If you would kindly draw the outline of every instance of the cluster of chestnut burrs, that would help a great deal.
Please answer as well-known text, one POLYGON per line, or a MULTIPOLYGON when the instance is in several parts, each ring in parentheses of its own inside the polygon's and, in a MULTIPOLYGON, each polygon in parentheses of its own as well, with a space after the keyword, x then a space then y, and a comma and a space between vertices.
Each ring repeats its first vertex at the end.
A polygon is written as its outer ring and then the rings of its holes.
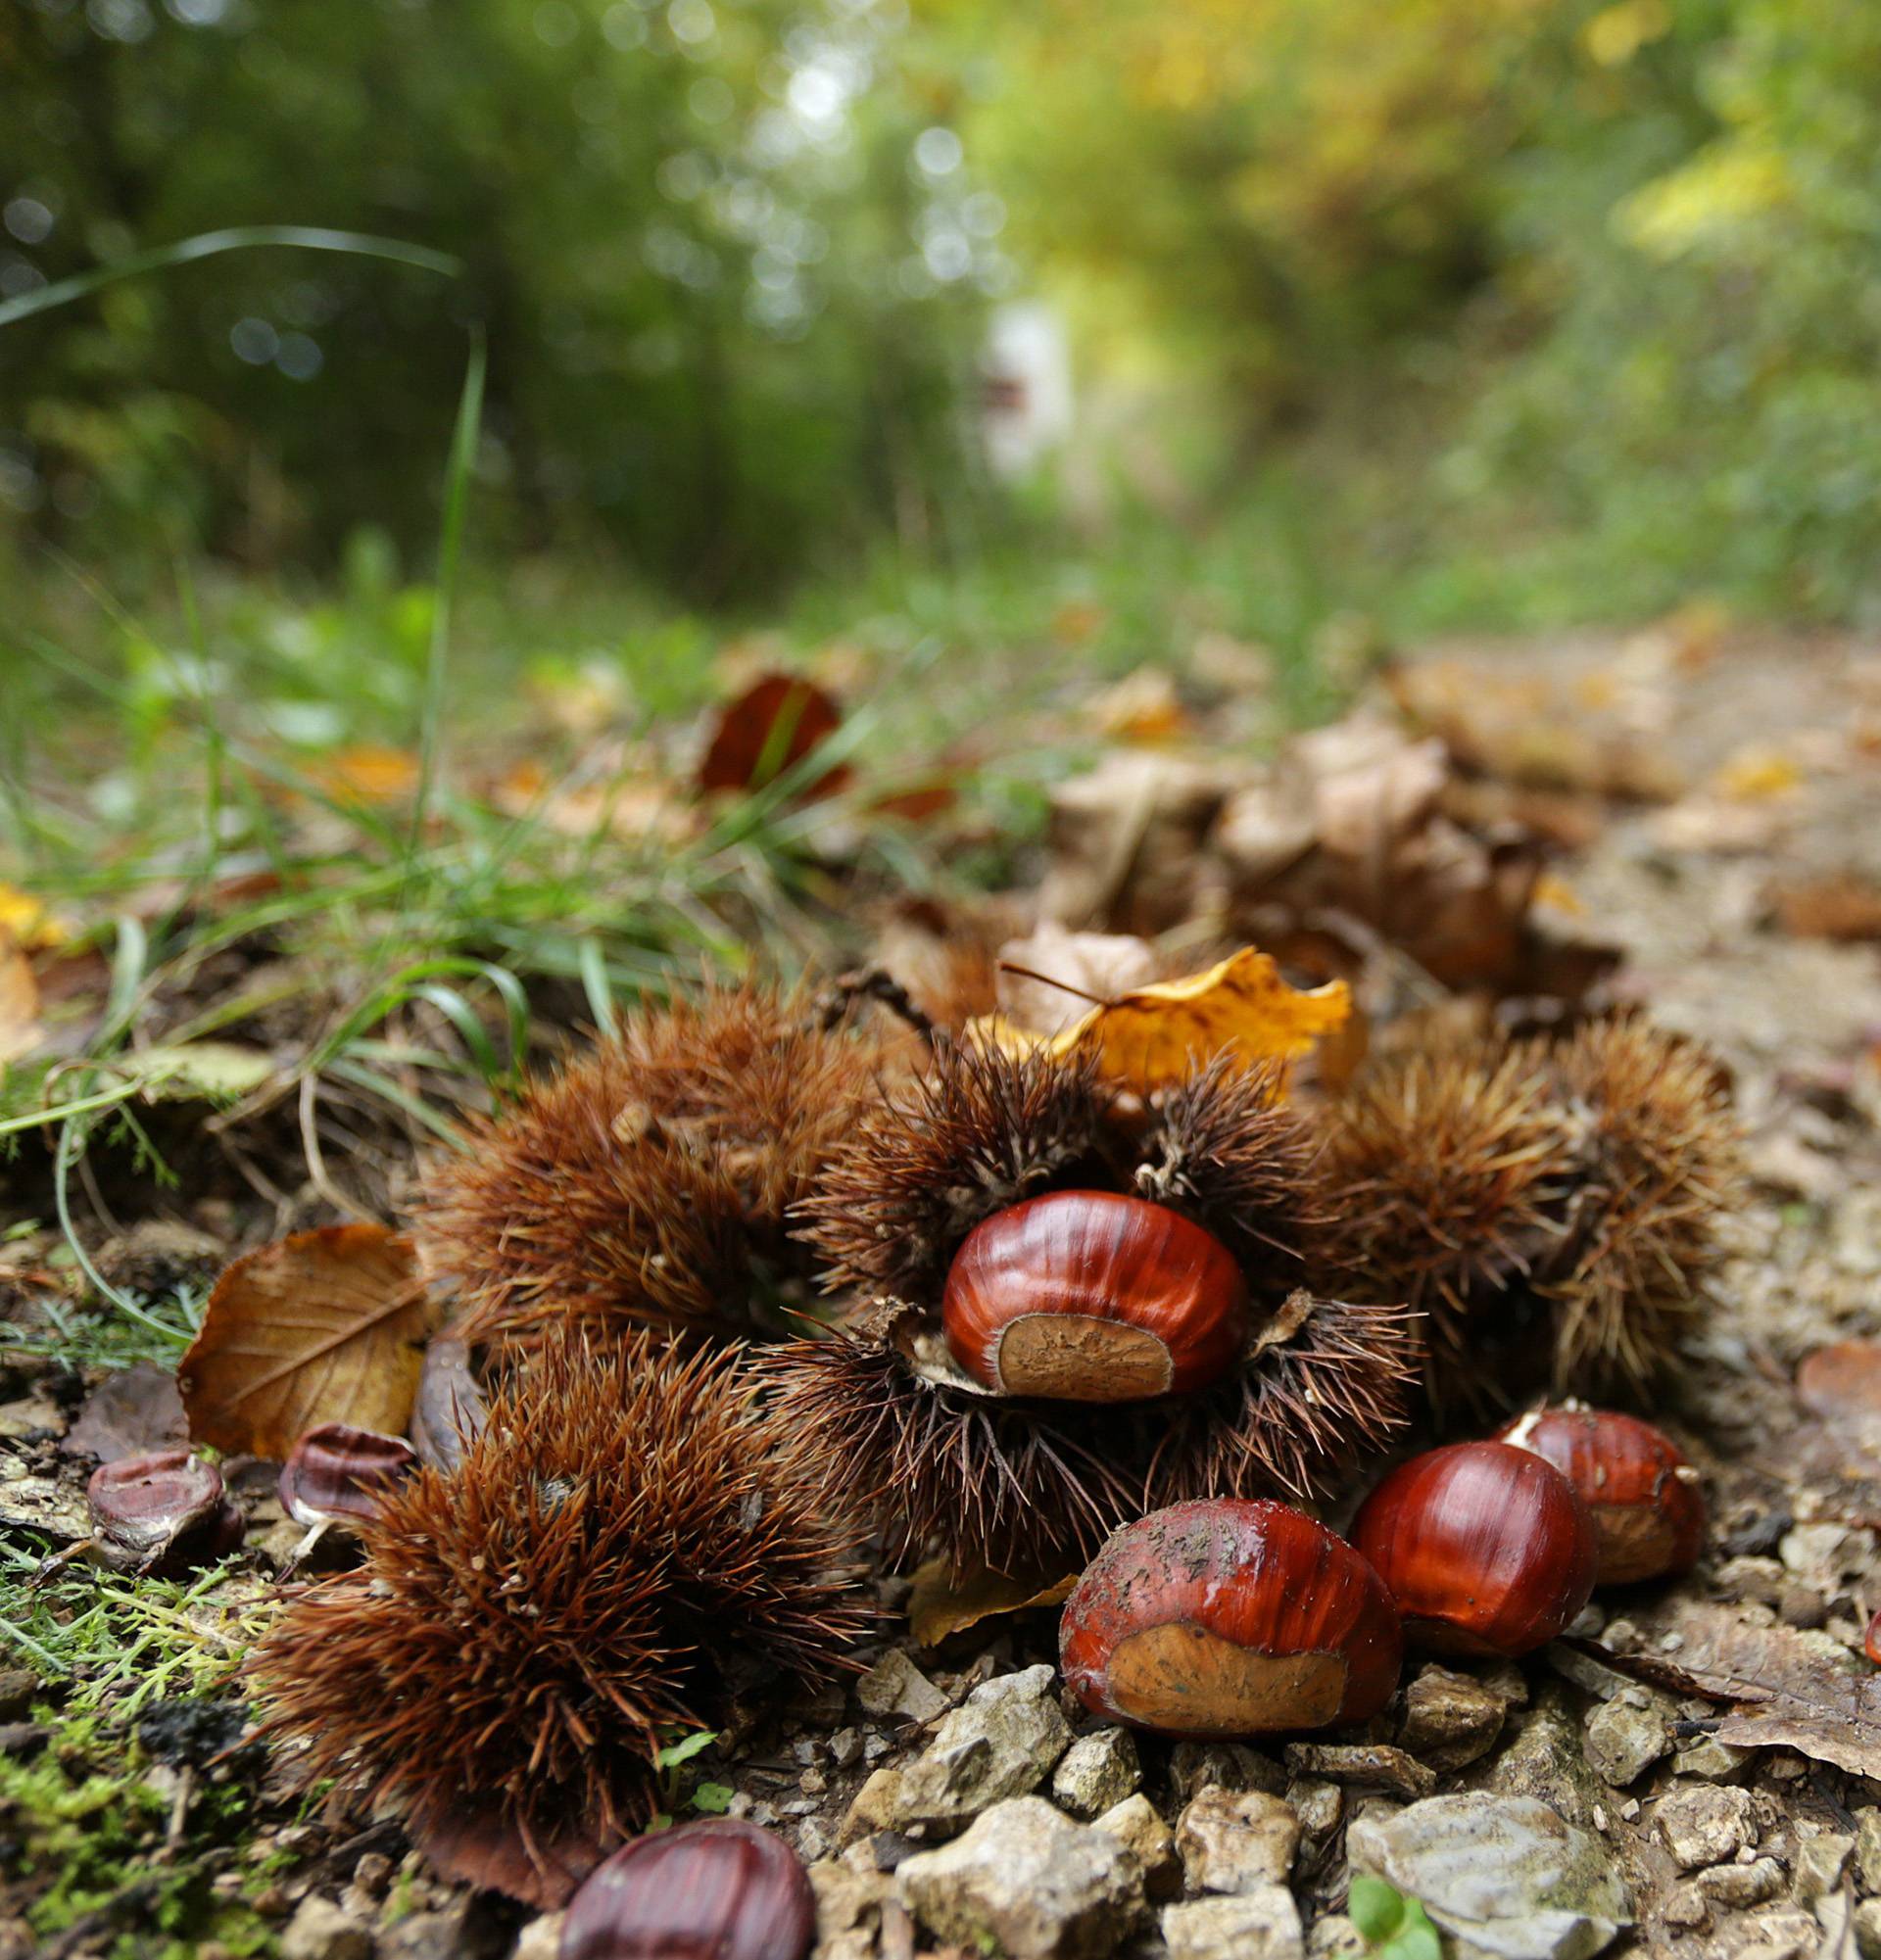
POLYGON ((446 1840, 464 1805, 519 1837, 546 1901, 653 1807, 667 1725, 717 1726, 723 1658, 814 1675, 869 1627, 863 1553, 1006 1583, 1015 1601, 1072 1580, 1061 1639, 1066 1679, 1093 1711, 1167 1736, 1258 1737, 1366 1719, 1393 1694, 1406 1643, 1452 1654, 1521 1654, 1568 1626, 1598 1582, 1630 1583, 1691 1562, 1704 1525, 1694 1473, 1666 1439, 1634 1418, 1539 1398, 1648 1382, 1696 1310, 1733 1175, 1734 1133, 1720 1073, 1696 1047, 1629 1019, 1532 1043, 1496 1036, 1382 1056, 1349 1089, 1299 1095, 1280 1064, 1229 1051, 1126 1085, 1074 1044, 1002 1048, 753 985, 653 1007, 489 1124, 474 1150, 436 1168, 412 1229, 479 1366, 488 1427, 385 1495, 390 1466, 373 1469, 363 1569, 293 1602, 256 1663, 270 1732, 303 1740, 306 1764, 446 1840), (1492 1400, 1537 1406, 1491 1440, 1446 1445, 1392 1469, 1340 1539, 1309 1512, 1345 1504, 1365 1463, 1403 1446, 1422 1389, 1435 1418, 1492 1400))

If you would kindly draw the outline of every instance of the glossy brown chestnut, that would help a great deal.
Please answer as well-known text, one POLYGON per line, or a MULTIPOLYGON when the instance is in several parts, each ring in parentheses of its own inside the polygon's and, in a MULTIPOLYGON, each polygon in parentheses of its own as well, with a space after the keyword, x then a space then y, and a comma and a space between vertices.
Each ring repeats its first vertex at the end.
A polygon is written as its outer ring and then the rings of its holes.
POLYGON ((979 1382, 1001 1393, 1092 1403, 1134 1401, 1207 1386, 1226 1372, 1239 1354, 1248 1329, 1248 1296, 1242 1274, 1228 1249, 1203 1228, 1165 1207, 1118 1193, 1074 1190, 1030 1199, 991 1216, 971 1232, 952 1263, 943 1292, 942 1318, 949 1349, 960 1365, 979 1382))
POLYGON ((779 1837, 742 1820, 716 1817, 643 1837, 622 1847, 597 1868, 575 1894, 566 1912, 559 1947, 560 1960, 803 1960, 815 1935, 815 1901, 808 1878, 797 1856, 779 1837))
POLYGON ((98 1554, 111 1565, 147 1572, 176 1571, 221 1556, 240 1547, 246 1530, 242 1512, 226 1496, 222 1478, 215 1465, 179 1447, 124 1458, 100 1466, 88 1481, 87 1502, 98 1554))
POLYGON ((1403 1655, 1399 1616, 1379 1577, 1352 1548, 1301 1512, 1268 1500, 1200 1499, 1170 1506, 1115 1532, 1082 1576, 1067 1601, 1060 1628, 1061 1662, 1067 1682, 1091 1712, 1176 1738, 1228 1738, 1287 1733, 1363 1720, 1377 1711, 1395 1691, 1403 1655))
POLYGON ((1697 1472, 1665 1435, 1646 1421, 1616 1411, 1568 1407, 1530 1411, 1498 1431, 1498 1439, 1542 1457, 1565 1474, 1587 1506, 1597 1539, 1597 1585, 1632 1583, 1685 1571, 1695 1562, 1703 1543, 1707 1515, 1697 1472))
POLYGON ((280 1473, 278 1488, 281 1504, 293 1519, 303 1524, 347 1523, 375 1515, 383 1494, 412 1472, 418 1462, 414 1451, 403 1439, 339 1423, 328 1423, 307 1431, 297 1440, 280 1473))
POLYGON ((1367 1499, 1353 1523, 1352 1543, 1376 1570, 1403 1614, 1407 1642, 1435 1652, 1481 1656, 1522 1654, 1556 1637, 1581 1611, 1591 1592, 1596 1566, 1595 1535, 1585 1506, 1566 1476, 1544 1458, 1499 1441, 1456 1444, 1418 1456, 1395 1468, 1367 1499))

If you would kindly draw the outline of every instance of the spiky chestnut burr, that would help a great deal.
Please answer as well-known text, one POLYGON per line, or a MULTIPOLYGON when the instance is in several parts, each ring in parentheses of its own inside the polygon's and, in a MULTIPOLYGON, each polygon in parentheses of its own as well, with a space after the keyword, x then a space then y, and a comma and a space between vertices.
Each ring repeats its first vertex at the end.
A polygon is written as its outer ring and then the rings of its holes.
POLYGON ((1083 1563, 1120 1524, 1190 1496, 1309 1496, 1332 1483, 1397 1428, 1417 1357, 1413 1324, 1402 1310, 1313 1298, 1299 1287, 1317 1225, 1310 1140, 1278 1096, 1275 1074, 1217 1061, 1139 1107, 1113 1102, 1086 1061, 1035 1051, 1020 1057, 940 1042, 930 1071, 864 1113, 804 1210, 833 1278, 874 1304, 829 1337, 786 1345, 764 1360, 790 1416, 817 1438, 846 1487, 880 1498, 879 1521, 896 1557, 938 1542, 957 1563, 1017 1572, 1083 1563), (1212 1236, 1240 1268, 1253 1329, 1226 1375, 1196 1392, 1110 1404, 990 1393, 949 1362, 941 1333, 940 1307, 958 1251, 983 1222, 1043 1193, 1109 1190, 1169 1209, 1212 1236))
POLYGON ((1630 1018, 1590 1025, 1567 1039, 1515 1041, 1496 1036, 1395 1058, 1367 1072, 1326 1113, 1323 1177, 1341 1202, 1326 1245, 1326 1269, 1338 1283, 1404 1299, 1428 1315, 1426 1384, 1436 1407, 1504 1405, 1536 1387, 1592 1394, 1651 1382, 1703 1304, 1705 1284, 1718 1258, 1716 1230, 1739 1183, 1738 1137, 1719 1067, 1700 1046, 1630 1018))
POLYGON ((518 1888, 552 1899, 569 1863, 589 1862, 653 1809, 661 1730, 709 1724, 723 1705, 725 1670, 755 1665, 819 1679, 871 1622, 848 1553, 856 1535, 838 1507, 815 1441, 764 1414, 741 1361, 712 1351, 686 1358, 647 1333, 603 1352, 559 1328, 493 1395, 487 1423, 453 1473, 425 1466, 362 1522, 363 1567, 292 1596, 251 1663, 265 1734, 304 1745, 292 1761, 307 1781, 329 1777, 360 1806, 396 1812, 446 1866, 467 1832, 519 1840, 535 1876, 518 1888))
POLYGON ((533 1083, 512 1109, 481 1125, 465 1152, 432 1166, 424 1207, 412 1225, 429 1270, 458 1290, 459 1332, 472 1343, 536 1336, 547 1323, 572 1316, 617 1330, 645 1325, 726 1334, 751 1330, 770 1285, 802 1281, 806 1259, 786 1222, 875 1084, 884 1047, 847 1027, 826 1028, 805 997, 755 984, 706 990, 636 1013, 615 1039, 603 1042, 555 1076, 533 1083))

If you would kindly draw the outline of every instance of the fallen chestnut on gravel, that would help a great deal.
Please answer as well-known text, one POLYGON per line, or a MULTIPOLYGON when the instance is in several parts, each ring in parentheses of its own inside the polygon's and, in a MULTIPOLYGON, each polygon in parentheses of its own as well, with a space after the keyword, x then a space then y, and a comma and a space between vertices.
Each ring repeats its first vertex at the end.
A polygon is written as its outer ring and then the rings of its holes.
POLYGON ((1593 1523, 1571 1482, 1544 1458, 1501 1441, 1454 1444, 1413 1458, 1390 1472, 1363 1504, 1352 1527, 1352 1544, 1373 1564, 1402 1612, 1407 1642, 1432 1652, 1475 1656, 1515 1656, 1528 1652, 1561 1633, 1587 1604, 1598 1560, 1593 1523))
POLYGON ((612 1854, 583 1884, 568 1906, 559 1946, 560 1960, 803 1960, 815 1936, 815 1898, 801 1861, 779 1837, 742 1820, 716 1817, 641 1838, 612 1854))
POLYGON ((1376 1573, 1352 1548, 1303 1513, 1269 1500, 1200 1499, 1169 1506, 1114 1533, 1074 1587, 1061 1619, 1061 1662, 1068 1684, 1091 1712, 1163 1735, 1207 1739, 1281 1734, 1364 1720, 1379 1709, 1395 1691, 1403 1656, 1399 1616, 1376 1573))
POLYGON ((309 1526, 351 1523, 376 1515, 383 1494, 411 1473, 417 1465, 417 1455, 404 1439, 340 1423, 327 1423, 307 1431, 297 1440, 281 1471, 278 1486, 281 1505, 295 1521, 309 1526))
POLYGON ((1566 1475, 1588 1508, 1597 1544, 1597 1585, 1638 1582, 1685 1571, 1696 1561, 1704 1539, 1706 1513, 1697 1472, 1663 1432, 1632 1415, 1572 1406, 1529 1411, 1498 1432, 1498 1439, 1545 1458, 1566 1475))
POLYGON ((1238 1359, 1248 1328, 1249 1301, 1240 1268, 1225 1246, 1203 1227, 1166 1207, 1115 1192, 1073 1190, 1029 1199, 985 1219, 962 1243, 946 1277, 940 1312, 947 1344, 958 1363, 985 1386, 1005 1394, 1090 1403, 1128 1402, 1206 1387, 1220 1378, 1238 1359))
POLYGON ((174 1572, 224 1555, 240 1547, 246 1524, 240 1509, 227 1498, 219 1470, 185 1449, 177 1448, 127 1458, 100 1466, 88 1481, 87 1500, 94 1536, 94 1556, 120 1568, 148 1573, 174 1572))

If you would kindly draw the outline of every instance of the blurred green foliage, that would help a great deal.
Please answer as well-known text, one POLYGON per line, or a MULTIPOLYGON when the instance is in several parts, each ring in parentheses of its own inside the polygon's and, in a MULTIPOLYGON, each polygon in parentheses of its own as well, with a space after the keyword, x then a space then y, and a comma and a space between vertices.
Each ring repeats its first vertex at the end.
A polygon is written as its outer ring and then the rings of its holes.
MULTIPOLYGON (((146 246, 231 224, 294 221, 401 237, 462 259, 460 282, 394 264, 262 250, 135 281, 0 333, 0 525, 49 539, 93 567, 202 547, 252 567, 335 566, 356 526, 373 524, 406 563, 428 537, 467 328, 488 333, 491 396, 478 491, 485 550, 500 565, 546 550, 713 606, 839 581, 857 563, 963 566, 1017 544, 1061 550, 1066 516, 1140 545, 1146 505, 1173 536, 1239 526, 1288 468, 1298 497, 1329 501, 1408 623, 1652 610, 1701 587, 1742 605, 1834 619, 1874 609, 1881 493, 1881 13, 1790 0, 380 0, 338 10, 239 0, 23 0, 0 19, 0 299, 146 246), (987 308, 1009 292, 1052 298, 1072 323, 1081 406, 1070 467, 1046 485, 989 490, 975 438, 987 308)), ((1328 609, 1377 596, 1328 588, 1328 609)))
POLYGON ((366 0, 361 7, 257 6, 238 0, 23 0, 0 21, 0 298, 129 251, 230 225, 282 219, 408 238, 463 260, 461 283, 387 263, 265 249, 125 284, 0 333, 0 492, 82 556, 199 545, 260 565, 329 556, 355 524, 374 522, 405 547, 433 535, 437 483, 472 321, 488 335, 491 401, 479 473, 508 548, 608 542, 647 576, 702 598, 763 588, 801 571, 806 551, 855 545, 888 516, 915 535, 967 493, 952 423, 984 262, 929 273, 916 237, 958 188, 918 168, 912 146, 929 119, 908 64, 886 55, 893 21, 866 4, 741 0, 366 0))

